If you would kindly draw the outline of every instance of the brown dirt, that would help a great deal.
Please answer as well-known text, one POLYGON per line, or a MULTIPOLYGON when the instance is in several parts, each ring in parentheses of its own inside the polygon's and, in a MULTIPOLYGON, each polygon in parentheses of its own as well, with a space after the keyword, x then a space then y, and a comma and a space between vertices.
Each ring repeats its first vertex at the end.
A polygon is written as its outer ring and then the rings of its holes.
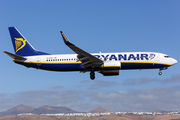
POLYGON ((91 119, 96 120, 180 120, 180 115, 158 115, 154 116, 148 115, 141 115, 143 116, 137 115, 111 115, 103 116, 87 117, 71 117, 57 116, 53 116, 37 115, 24 115, 20 116, 14 116, 0 117, 0 120, 93 120, 91 119))

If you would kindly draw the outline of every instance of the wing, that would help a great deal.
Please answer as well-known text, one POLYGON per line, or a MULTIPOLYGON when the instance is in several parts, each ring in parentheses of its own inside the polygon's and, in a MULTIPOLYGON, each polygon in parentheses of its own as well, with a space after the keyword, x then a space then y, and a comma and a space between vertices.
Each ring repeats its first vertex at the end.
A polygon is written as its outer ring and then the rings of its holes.
POLYGON ((82 65, 84 65, 84 68, 93 67, 91 68, 96 67, 100 67, 103 63, 103 61, 90 54, 83 50, 79 48, 70 42, 66 37, 62 31, 60 31, 61 34, 64 41, 66 45, 70 48, 76 53, 78 54, 77 58, 80 60, 77 60, 82 62, 81 66, 82 65))

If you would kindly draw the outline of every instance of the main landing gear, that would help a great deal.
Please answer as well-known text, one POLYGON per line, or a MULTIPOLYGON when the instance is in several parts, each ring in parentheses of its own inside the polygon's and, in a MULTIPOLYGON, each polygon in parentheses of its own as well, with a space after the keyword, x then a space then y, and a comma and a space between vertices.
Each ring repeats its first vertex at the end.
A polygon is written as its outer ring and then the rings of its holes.
POLYGON ((95 74, 94 70, 91 70, 90 75, 91 80, 94 80, 95 78, 95 74))

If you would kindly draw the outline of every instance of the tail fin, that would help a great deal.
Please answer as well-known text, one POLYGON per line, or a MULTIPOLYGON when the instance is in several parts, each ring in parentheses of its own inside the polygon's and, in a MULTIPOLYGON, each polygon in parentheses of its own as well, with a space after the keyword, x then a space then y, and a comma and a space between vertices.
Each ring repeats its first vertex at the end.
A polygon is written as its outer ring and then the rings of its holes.
POLYGON ((16 54, 20 56, 27 56, 42 55, 48 55, 48 53, 41 52, 36 50, 25 38, 17 29, 18 28, 13 27, 9 27, 9 30, 13 45, 15 53, 16 54))

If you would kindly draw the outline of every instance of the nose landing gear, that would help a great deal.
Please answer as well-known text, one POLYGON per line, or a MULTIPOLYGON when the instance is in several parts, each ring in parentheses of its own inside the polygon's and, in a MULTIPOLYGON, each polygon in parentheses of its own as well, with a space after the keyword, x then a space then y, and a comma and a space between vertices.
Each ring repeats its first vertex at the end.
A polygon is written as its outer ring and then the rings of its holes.
POLYGON ((158 74, 161 75, 162 75, 162 72, 160 70, 158 74))
POLYGON ((162 74, 161 70, 165 70, 169 68, 168 67, 164 67, 159 69, 159 73, 157 74, 161 75, 162 75, 162 74))

